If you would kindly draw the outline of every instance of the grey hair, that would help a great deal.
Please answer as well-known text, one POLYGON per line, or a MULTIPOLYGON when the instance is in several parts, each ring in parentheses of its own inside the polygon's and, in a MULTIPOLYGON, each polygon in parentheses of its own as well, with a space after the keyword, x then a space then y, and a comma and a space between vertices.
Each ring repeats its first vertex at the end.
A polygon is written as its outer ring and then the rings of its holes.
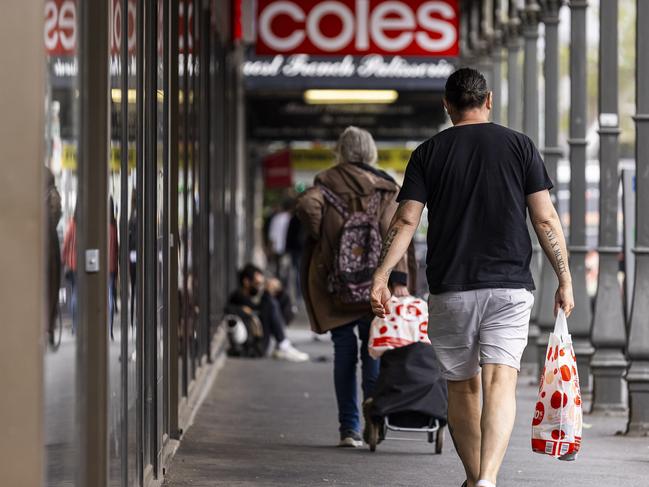
POLYGON ((371 134, 366 130, 353 126, 349 126, 343 131, 338 140, 335 151, 337 157, 338 163, 364 163, 372 165, 376 163, 378 156, 376 144, 371 134))

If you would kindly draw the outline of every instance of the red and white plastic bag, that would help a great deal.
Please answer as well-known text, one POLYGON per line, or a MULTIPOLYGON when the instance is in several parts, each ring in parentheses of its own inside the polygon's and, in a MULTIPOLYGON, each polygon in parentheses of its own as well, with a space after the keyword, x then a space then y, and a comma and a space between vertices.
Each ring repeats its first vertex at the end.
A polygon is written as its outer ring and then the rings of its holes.
POLYGON ((374 318, 371 324, 369 340, 369 354, 377 360, 385 351, 405 346, 417 342, 431 343, 428 336, 428 309, 425 300, 411 296, 399 297, 393 297, 387 302, 385 318, 374 318))
POLYGON ((561 460, 574 460, 580 448, 582 433, 582 406, 576 359, 563 310, 559 310, 556 320, 554 331, 550 334, 544 369, 541 373, 538 400, 532 422, 532 448, 534 452, 550 455, 561 460))

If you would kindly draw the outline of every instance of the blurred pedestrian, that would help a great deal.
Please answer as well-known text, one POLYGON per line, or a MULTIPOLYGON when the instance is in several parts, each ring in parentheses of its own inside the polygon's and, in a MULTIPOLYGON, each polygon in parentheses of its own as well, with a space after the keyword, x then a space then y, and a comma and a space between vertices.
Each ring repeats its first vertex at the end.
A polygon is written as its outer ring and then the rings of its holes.
POLYGON ((48 315, 48 341, 51 346, 55 345, 55 339, 54 332, 58 315, 59 292, 61 283, 61 253, 57 227, 62 214, 61 203, 61 198, 55 183, 55 179, 51 170, 45 166, 46 176, 47 233, 47 273, 48 291, 47 295, 48 315))
POLYGON ((292 200, 287 198, 282 203, 281 211, 274 214, 269 221, 268 236, 270 245, 272 269, 274 273, 282 282, 285 286, 288 284, 287 273, 287 268, 285 259, 287 248, 287 237, 290 221, 292 216, 291 211, 293 204, 292 200))
POLYGON ((129 261, 130 293, 130 326, 133 327, 134 323, 135 306, 136 302, 137 264, 137 249, 138 237, 137 232, 138 228, 137 209, 137 198, 136 191, 134 188, 131 195, 131 211, 128 223, 128 239, 129 261))
POLYGON ((76 333, 78 321, 77 306, 77 244, 76 240, 77 236, 77 207, 75 207, 75 211, 67 226, 65 233, 61 259, 63 263, 65 279, 70 289, 70 312, 72 316, 72 332, 76 333))
MULTIPOLYGON (((330 332, 334 347, 334 380, 338 409, 340 439, 339 447, 362 447, 360 432, 360 411, 357 395, 357 366, 360 340, 360 356, 362 364, 362 387, 364 400, 371 398, 379 371, 379 362, 368 355, 369 328, 372 316, 369 301, 371 277, 377 266, 381 249, 381 240, 385 235, 397 206, 395 201, 399 188, 390 176, 376 168, 377 149, 370 132, 354 127, 348 127, 340 136, 336 147, 337 165, 315 176, 315 185, 298 198, 297 212, 310 238, 304 257, 302 289, 312 328, 317 333, 330 332)), ((390 282, 393 292, 401 297, 408 294, 408 260, 404 257, 397 262, 390 282)))
POLYGON ((528 211, 538 238, 559 279, 555 302, 555 314, 560 306, 569 315, 574 305, 566 245, 560 221, 548 193, 552 186, 539 152, 528 136, 489 122, 492 95, 482 74, 472 68, 463 68, 452 74, 446 84, 444 103, 454 125, 420 145, 413 153, 407 167, 398 210, 385 239, 381 264, 375 273, 372 291, 372 309, 381 318, 391 294, 388 284, 391 271, 404 254, 417 228, 424 206, 428 205, 427 275, 430 292, 429 334, 448 384, 448 421, 456 448, 465 468, 466 478, 463 487, 494 487, 514 424, 516 404, 515 391, 520 362, 527 340, 534 285, 530 269, 532 247, 526 221, 528 211))
POLYGON ((306 242, 306 233, 303 225, 293 210, 287 231, 286 246, 286 251, 290 259, 291 279, 290 277, 291 284, 294 289, 293 295, 296 301, 302 300, 301 292, 300 277, 301 260, 306 242))
POLYGON ((114 316, 117 311, 117 285, 119 248, 118 237, 118 230, 113 199, 111 195, 109 203, 110 216, 109 223, 109 328, 111 341, 114 340, 113 326, 114 320, 114 316))

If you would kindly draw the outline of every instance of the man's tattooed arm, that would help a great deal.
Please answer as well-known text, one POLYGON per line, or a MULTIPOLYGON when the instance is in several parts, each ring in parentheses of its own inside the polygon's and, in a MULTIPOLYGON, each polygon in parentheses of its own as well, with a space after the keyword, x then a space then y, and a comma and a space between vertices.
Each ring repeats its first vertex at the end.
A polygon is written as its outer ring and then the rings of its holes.
POLYGON ((381 254, 379 260, 379 266, 382 265, 389 250, 399 230, 395 227, 391 227, 388 232, 383 242, 382 247, 381 254))
POLYGON ((392 270, 397 264, 406 252, 418 225, 424 205, 416 201, 406 200, 401 202, 394 216, 384 239, 378 267, 375 273, 375 278, 387 281, 392 270))
POLYGON ((565 284, 571 282, 571 278, 568 259, 568 253, 564 236, 559 217, 552 203, 548 191, 543 191, 529 195, 527 200, 531 221, 539 240, 540 244, 553 267, 560 283, 565 284))
POLYGON ((567 269, 560 243, 555 234, 551 228, 544 231, 546 235, 552 251, 555 258, 556 265, 556 269, 559 276, 565 274, 567 269))

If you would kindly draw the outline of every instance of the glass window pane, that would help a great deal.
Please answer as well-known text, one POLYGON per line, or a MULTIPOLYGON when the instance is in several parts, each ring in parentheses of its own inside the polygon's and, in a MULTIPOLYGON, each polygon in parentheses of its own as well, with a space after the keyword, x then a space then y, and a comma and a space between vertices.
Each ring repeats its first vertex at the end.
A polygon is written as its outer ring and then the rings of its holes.
POLYGON ((47 329, 48 347, 45 352, 44 363, 45 410, 46 486, 75 485, 78 453, 77 394, 76 388, 77 354, 76 332, 78 323, 77 302, 76 221, 74 216, 77 198, 77 156, 79 125, 79 111, 76 4, 59 0, 46 0, 45 4, 44 35, 46 58, 45 126, 47 182, 47 270, 48 324, 47 329))

